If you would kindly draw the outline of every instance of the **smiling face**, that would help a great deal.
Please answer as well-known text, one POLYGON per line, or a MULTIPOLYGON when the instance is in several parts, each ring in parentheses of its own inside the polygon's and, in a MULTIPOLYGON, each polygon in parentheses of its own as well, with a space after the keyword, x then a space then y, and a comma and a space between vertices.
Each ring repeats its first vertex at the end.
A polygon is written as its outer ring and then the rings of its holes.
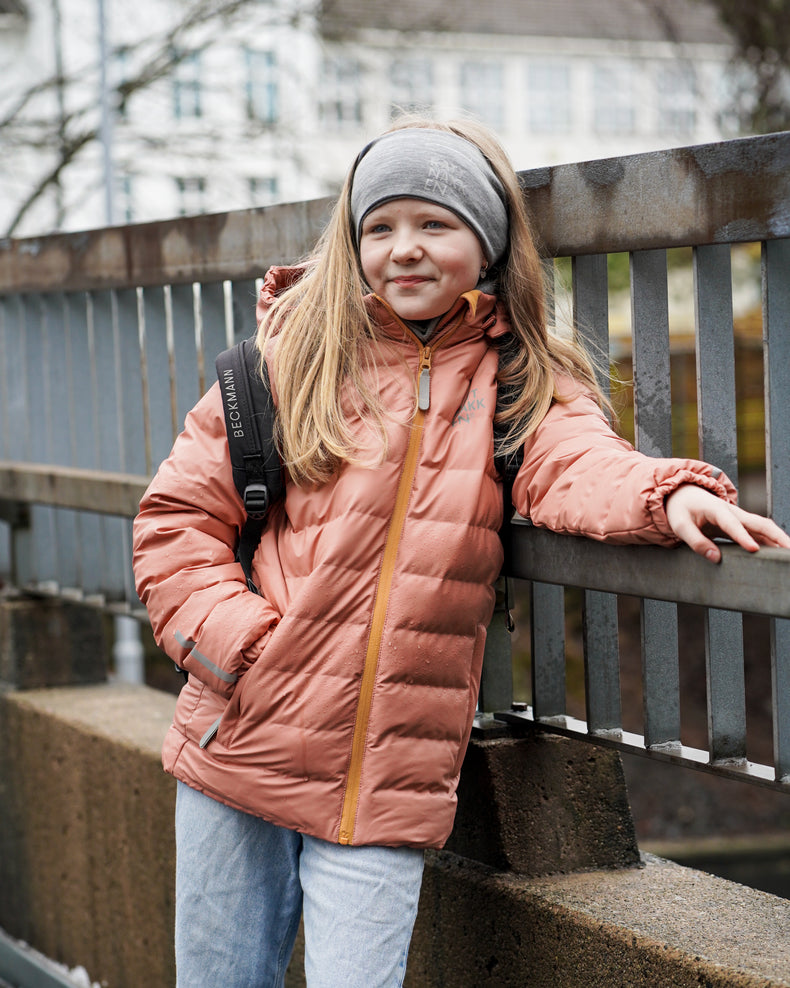
POLYGON ((428 320, 444 314, 461 294, 476 288, 485 259, 480 243, 470 228, 453 212, 439 205, 415 199, 403 198, 390 201, 371 211, 363 220, 359 245, 360 260, 364 276, 372 291, 387 302, 397 315, 406 320, 428 320))

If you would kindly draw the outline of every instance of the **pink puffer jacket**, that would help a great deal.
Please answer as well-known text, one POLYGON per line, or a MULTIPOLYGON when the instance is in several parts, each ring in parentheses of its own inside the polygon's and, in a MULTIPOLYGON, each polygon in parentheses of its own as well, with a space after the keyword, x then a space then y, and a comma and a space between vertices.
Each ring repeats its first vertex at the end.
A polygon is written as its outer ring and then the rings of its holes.
MULTIPOLYGON (((288 482, 285 502, 273 511, 254 560, 261 597, 249 591, 233 551, 243 512, 232 478, 220 399, 216 384, 191 412, 181 436, 149 487, 134 525, 134 561, 138 592, 148 609, 157 641, 190 674, 164 745, 164 768, 194 788, 277 824, 334 842, 441 847, 452 828, 458 777, 475 710, 485 638, 503 555, 497 532, 502 518, 501 485, 492 460, 492 420, 496 391, 497 353, 491 341, 508 330, 493 298, 474 292, 460 299, 427 348, 381 304, 373 300, 381 335, 379 383, 388 417, 389 445, 385 461, 374 468, 347 465, 321 489, 302 489, 288 482), (419 367, 430 369, 430 407, 412 412, 419 367)), ((613 433, 592 399, 565 379, 568 403, 555 403, 528 445, 514 492, 515 507, 538 525, 613 541, 674 542, 663 512, 663 498, 679 484, 690 480, 731 499, 735 492, 724 476, 699 461, 646 459, 613 433)), ((262 290, 266 299, 291 273, 274 268, 262 290)))

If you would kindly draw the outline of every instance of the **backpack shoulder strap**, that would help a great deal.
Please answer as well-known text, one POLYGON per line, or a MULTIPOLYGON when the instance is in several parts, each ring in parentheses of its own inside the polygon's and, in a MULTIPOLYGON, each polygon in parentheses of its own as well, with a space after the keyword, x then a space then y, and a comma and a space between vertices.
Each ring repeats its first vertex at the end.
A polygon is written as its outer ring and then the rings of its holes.
MULTIPOLYGON (((507 431, 494 421, 494 455, 495 465, 502 479, 503 485, 503 522, 500 534, 504 552, 503 572, 507 573, 510 567, 509 540, 506 533, 514 513, 512 498, 513 485, 523 461, 523 445, 510 455, 504 455, 500 450, 507 431)), ((511 634, 515 627, 511 611, 509 578, 506 574, 503 578, 505 627, 511 634)), ((496 413, 502 411, 514 397, 512 390, 498 382, 496 404, 496 413)), ((514 345, 511 337, 507 337, 505 343, 499 347, 499 361, 500 367, 507 357, 507 348, 514 345)))
POLYGON ((243 501, 247 517, 240 531, 237 555, 251 589, 258 592, 251 578, 251 564, 271 505, 283 496, 284 486, 281 463, 273 437, 275 410, 265 365, 262 378, 259 368, 259 352, 253 339, 248 339, 220 353, 215 361, 222 399, 234 483, 243 501))
MULTIPOLYGON (((523 447, 508 456, 501 454, 501 448, 506 432, 505 428, 494 422, 494 451, 495 465, 503 480, 505 503, 505 520, 508 521, 513 512, 510 498, 514 481, 523 461, 523 447)), ((512 386, 508 388, 499 383, 497 388, 496 413, 502 412, 514 398, 512 386)), ((508 348, 515 345, 512 336, 508 336, 498 348, 500 367, 507 358, 508 354, 508 348)))

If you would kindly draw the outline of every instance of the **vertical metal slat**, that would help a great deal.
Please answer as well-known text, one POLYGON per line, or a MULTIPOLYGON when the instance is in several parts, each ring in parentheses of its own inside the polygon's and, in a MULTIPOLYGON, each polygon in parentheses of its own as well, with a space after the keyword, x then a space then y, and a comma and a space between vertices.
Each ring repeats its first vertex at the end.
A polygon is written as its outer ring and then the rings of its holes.
MULTIPOLYGON (((8 431, 9 427, 8 404, 9 370, 7 362, 8 340, 7 309, 12 302, 10 298, 0 296, 0 458, 6 459, 10 458, 8 451, 8 431)), ((11 536, 10 525, 5 523, 8 519, 0 519, 0 580, 11 580, 11 536)))
MULTIPOLYGON (((700 454, 703 459, 721 467, 737 485, 737 433, 735 399, 735 362, 732 305, 732 285, 730 250, 728 245, 697 247, 694 252, 694 292, 696 337, 698 425, 700 454)), ((705 646, 706 656, 709 748, 711 760, 746 759, 745 679, 742 616, 734 612, 707 610, 705 617, 705 646)))
MULTIPOLYGON (((670 364, 666 251, 651 250, 631 253, 631 271, 635 421, 637 447, 648 456, 669 456, 672 450, 670 364)), ((676 742, 680 740, 680 698, 676 604, 644 599, 641 604, 644 734, 646 747, 676 742)))
MULTIPOLYGON (((22 461, 28 458, 28 439, 27 410, 29 406, 27 363, 26 313, 23 296, 14 296, 7 305, 5 315, 5 358, 8 375, 5 385, 5 405, 4 410, 8 417, 4 424, 6 455, 11 459, 22 461)), ((32 564, 31 557, 33 550, 32 527, 16 527, 12 532, 11 545, 12 576, 16 585, 23 585, 32 578, 32 564)), ((33 521, 31 508, 29 515, 31 526, 33 521)))
POLYGON ((530 589, 532 679, 532 702, 534 718, 538 719, 556 717, 566 713, 565 655, 564 590, 561 586, 533 583, 530 589))
MULTIPOLYGON (((48 388, 51 365, 45 326, 45 314, 41 295, 23 296, 25 335, 25 355, 26 361, 24 369, 28 407, 23 425, 26 442, 25 455, 21 458, 34 463, 46 463, 49 451, 47 422, 51 411, 48 388), (36 414, 28 414, 31 408, 36 408, 36 414)), ((29 561, 28 580, 36 584, 53 583, 55 578, 55 512, 53 508, 33 505, 30 512, 31 524, 31 557, 29 561)))
MULTIPOLYGON (((787 399, 790 394, 790 240, 780 240, 763 243, 763 318, 766 409, 766 452, 768 509, 774 520, 786 530, 790 530, 790 406, 787 399)), ((790 782, 790 620, 774 620, 771 625, 773 705, 774 757, 776 778, 790 782)))
MULTIPOLYGON (((119 432, 120 470, 124 472, 146 476, 146 458, 145 425, 143 414, 143 388, 139 317, 137 293, 135 289, 126 289, 114 292, 115 325, 115 369, 119 432)), ((123 544, 123 564, 125 584, 125 597, 128 602, 137 602, 131 563, 131 519, 123 519, 122 524, 124 533, 123 544)))
POLYGON ((175 285, 170 288, 173 326, 173 359, 172 363, 175 380, 177 430, 181 432, 187 414, 200 398, 198 356, 195 321, 195 311, 193 285, 175 285))
MULTIPOLYGON (((564 592, 562 587, 532 582, 529 591, 530 602, 531 684, 533 714, 536 719, 559 716, 565 713, 566 707, 565 667, 564 592)), ((543 269, 547 287, 548 319, 552 324, 555 317, 556 266, 553 259, 549 258, 543 260, 543 269)))
POLYGON ((143 414, 143 388, 137 294, 135 288, 114 293, 117 318, 117 345, 116 384, 120 398, 120 431, 121 468, 124 472, 145 475, 147 471, 145 448, 145 426, 143 414))
POLYGON ((486 713, 510 710, 513 702, 513 677, 511 636, 507 626, 507 617, 505 613, 505 586, 504 579, 499 579, 497 586, 497 600, 492 619, 487 630, 479 698, 478 709, 486 713))
MULTIPOLYGON (((66 466, 70 465, 70 452, 69 383, 66 369, 69 363, 67 323, 64 297, 58 293, 42 296, 44 334, 46 338, 47 366, 42 368, 41 388, 45 391, 45 413, 47 437, 47 462, 66 466)), ((49 563, 53 569, 53 578, 60 587, 79 587, 79 534, 77 513, 60 508, 56 513, 53 542, 49 555, 49 563)))
POLYGON ((225 297, 224 286, 221 282, 201 285, 200 301, 202 313, 202 344, 204 373, 203 388, 207 391, 216 380, 215 361, 217 355, 226 348, 227 332, 225 321, 225 297))
MULTIPOLYGON (((64 317, 67 336, 67 373, 70 398, 69 409, 69 461, 78 468, 90 469, 95 467, 96 433, 98 427, 91 398, 93 385, 92 350, 89 336, 87 295, 81 293, 69 293, 65 296, 64 317)), ((102 555, 101 520, 96 514, 80 513, 77 519, 78 549, 77 565, 79 585, 86 594, 99 593, 102 555)))
MULTIPOLYGON (((585 667, 585 693, 587 724, 590 732, 619 730, 622 726, 619 657, 617 601, 616 595, 584 590, 583 625, 585 667)), ((598 254, 574 257, 572 264, 573 298, 573 319, 575 332, 596 363, 598 382, 605 394, 609 395, 609 321, 607 256, 598 254)))
POLYGON ((250 337, 256 330, 256 305, 257 297, 256 284, 254 280, 233 281, 231 286, 232 300, 233 326, 234 341, 239 342, 250 337))
MULTIPOLYGON (((92 408, 97 421, 94 468, 106 471, 120 471, 123 467, 118 437, 121 426, 121 398, 117 390, 117 369, 119 365, 117 350, 118 337, 116 299, 113 291, 90 292, 88 311, 92 366, 92 408)), ((123 519, 106 516, 99 521, 102 540, 102 575, 99 589, 102 595, 110 599, 123 599, 127 590, 128 570, 125 564, 128 557, 123 519)))
POLYGON ((148 406, 146 416, 150 432, 149 443, 151 461, 150 470, 155 471, 171 449, 176 433, 176 424, 172 412, 170 370, 170 360, 168 351, 165 306, 165 293, 162 287, 143 289, 142 309, 143 319, 142 349, 145 363, 145 378, 148 406))

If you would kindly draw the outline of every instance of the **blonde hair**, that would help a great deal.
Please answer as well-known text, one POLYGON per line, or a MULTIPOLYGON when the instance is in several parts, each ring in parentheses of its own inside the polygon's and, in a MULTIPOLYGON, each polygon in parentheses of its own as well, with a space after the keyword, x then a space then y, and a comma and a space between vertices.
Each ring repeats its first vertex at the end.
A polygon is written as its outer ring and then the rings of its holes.
MULTIPOLYGON (((377 338, 365 301, 365 287, 353 234, 350 207, 353 167, 346 179, 327 228, 306 263, 304 275, 278 297, 260 323, 257 340, 262 355, 275 334, 274 360, 278 400, 276 440, 289 474, 297 484, 316 484, 328 481, 344 462, 360 462, 360 451, 342 403, 349 398, 381 437, 382 456, 386 451, 385 411, 368 380, 377 338)), ((392 127, 423 127, 449 131, 475 144, 488 160, 505 189, 509 221, 509 247, 499 269, 497 294, 507 313, 513 337, 500 356, 498 383, 507 400, 499 403, 495 419, 498 455, 511 456, 537 427, 557 397, 554 372, 565 371, 592 392, 603 406, 608 405, 598 386, 590 360, 576 342, 548 333, 545 314, 546 296, 542 263, 535 245, 517 176, 503 148, 487 128, 473 121, 437 122, 423 118, 403 117, 392 127)))

